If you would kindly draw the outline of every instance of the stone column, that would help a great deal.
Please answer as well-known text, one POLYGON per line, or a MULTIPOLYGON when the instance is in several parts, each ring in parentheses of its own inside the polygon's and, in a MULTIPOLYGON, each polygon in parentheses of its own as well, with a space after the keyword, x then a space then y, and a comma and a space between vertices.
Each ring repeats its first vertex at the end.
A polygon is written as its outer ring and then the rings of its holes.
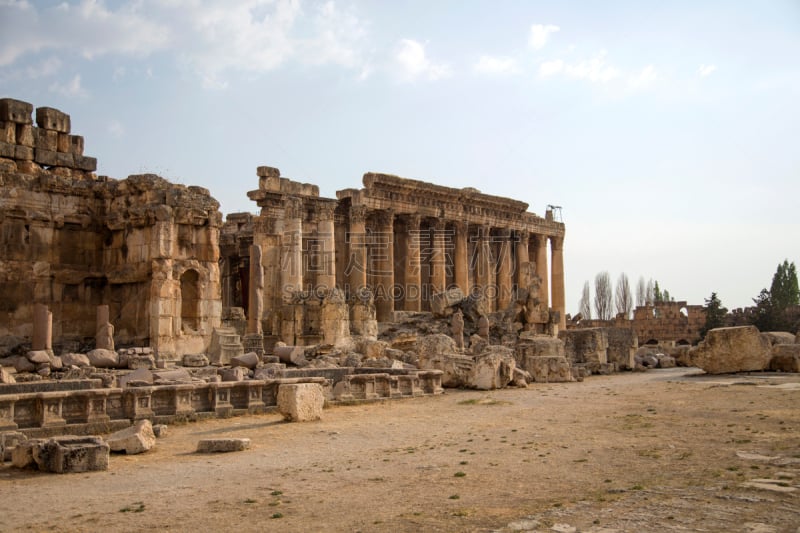
POLYGON ((36 351, 43 350, 52 350, 52 313, 45 304, 34 304, 33 315, 32 350, 36 351))
POLYGON ((422 291, 420 246, 421 242, 420 231, 420 215, 413 214, 404 216, 406 231, 405 243, 406 243, 405 257, 403 263, 404 270, 405 290, 404 310, 417 312, 421 311, 421 299, 422 291))
POLYGON ((511 252, 511 232, 507 229, 501 229, 499 233, 499 247, 497 271, 497 310, 503 310, 507 309, 511 302, 512 290, 512 274, 513 268, 511 252))
POLYGON ((364 206, 351 206, 349 216, 349 232, 346 239, 348 243, 348 263, 345 270, 351 300, 353 300, 360 290, 367 286, 367 269, 366 220, 367 208, 364 206))
POLYGON ((516 232, 516 245, 515 254, 516 262, 515 266, 516 272, 516 281, 518 289, 527 289, 530 282, 528 274, 530 257, 529 256, 529 232, 526 230, 516 232))
POLYGON ((565 305, 565 285, 563 255, 563 237, 550 237, 552 261, 552 308, 561 313, 560 314, 559 330, 566 330, 565 305))
POLYGON ((250 263, 249 282, 247 335, 262 335, 262 325, 261 321, 263 313, 264 303, 264 273, 262 265, 262 248, 258 245, 250 245, 250 263))
POLYGON ((377 214, 377 230, 375 234, 374 253, 373 257, 375 262, 377 286, 375 292, 376 317, 379 322, 393 321, 394 303, 392 292, 394 281, 394 259, 393 246, 394 242, 393 227, 394 210, 380 210, 377 214))
POLYGON ((322 270, 321 274, 317 276, 317 283, 318 287, 328 290, 335 288, 336 282, 335 248, 334 221, 334 214, 335 204, 321 206, 319 210, 318 232, 318 236, 321 242, 322 264, 322 270))
POLYGON ((281 267, 281 293, 284 301, 290 301, 295 293, 303 290, 302 238, 302 220, 303 210, 302 199, 295 197, 290 197, 286 199, 285 220, 282 245, 284 255, 281 267))
POLYGON ((436 220, 431 226, 432 232, 431 245, 432 243, 431 266, 431 282, 433 294, 444 291, 446 286, 446 268, 445 245, 445 224, 443 220, 436 220))
POLYGON ((475 269, 476 284, 481 293, 485 295, 490 284, 491 254, 489 239, 489 226, 484 225, 479 227, 477 247, 477 261, 475 269))
POLYGON ((455 283, 462 291, 465 296, 470 293, 469 274, 468 241, 468 227, 466 223, 462 222, 455 222, 455 228, 454 259, 454 269, 455 283))
POLYGON ((114 350, 113 327, 110 322, 110 313, 108 305, 99 305, 96 310, 96 337, 95 348, 99 349, 114 350))
POLYGON ((548 273, 547 262, 547 237, 543 235, 535 235, 535 240, 534 247, 535 253, 536 273, 540 279, 540 300, 546 308, 550 306, 548 273))

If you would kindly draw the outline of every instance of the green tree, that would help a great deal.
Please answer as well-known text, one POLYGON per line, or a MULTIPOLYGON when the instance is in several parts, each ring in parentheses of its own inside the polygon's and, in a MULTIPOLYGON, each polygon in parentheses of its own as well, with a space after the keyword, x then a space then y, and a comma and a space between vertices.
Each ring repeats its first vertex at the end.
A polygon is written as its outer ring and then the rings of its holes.
POLYGON ((777 325, 779 321, 777 315, 776 310, 773 304, 770 292, 766 289, 762 289, 758 296, 752 300, 755 304, 755 312, 752 318, 754 325, 761 331, 773 331, 780 329, 777 325))
POLYGON ((706 333, 712 329, 722 327, 726 324, 727 308, 723 307, 721 301, 717 296, 716 292, 712 292, 710 298, 705 299, 705 323, 700 333, 703 338, 705 338, 706 333))
POLYGON ((798 288, 798 278, 794 262, 790 263, 785 259, 783 263, 778 265, 776 272, 773 277, 770 292, 773 306, 778 309, 784 311, 788 306, 800 304, 800 288, 798 288))

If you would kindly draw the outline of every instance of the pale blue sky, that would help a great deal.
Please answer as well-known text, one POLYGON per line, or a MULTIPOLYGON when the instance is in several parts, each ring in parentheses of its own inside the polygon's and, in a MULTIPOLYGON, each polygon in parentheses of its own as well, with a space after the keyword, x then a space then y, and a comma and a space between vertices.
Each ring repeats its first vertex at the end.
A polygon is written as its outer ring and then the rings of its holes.
POLYGON ((576 313, 582 283, 602 270, 659 280, 677 299, 699 304, 714 290, 728 307, 748 306, 785 257, 800 264, 800 1, 689 2, 379 1, 141 0, 134 2, 27 2, 0 0, 0 94, 63 110, 72 116, 73 133, 86 136, 86 153, 98 158, 98 172, 118 178, 151 171, 177 182, 206 186, 221 203, 223 213, 258 210, 245 193, 257 187, 256 166, 278 166, 286 177, 319 184, 322 195, 333 196, 337 189, 360 186, 365 171, 378 171, 525 200, 540 215, 549 203, 563 206, 568 312, 576 313))

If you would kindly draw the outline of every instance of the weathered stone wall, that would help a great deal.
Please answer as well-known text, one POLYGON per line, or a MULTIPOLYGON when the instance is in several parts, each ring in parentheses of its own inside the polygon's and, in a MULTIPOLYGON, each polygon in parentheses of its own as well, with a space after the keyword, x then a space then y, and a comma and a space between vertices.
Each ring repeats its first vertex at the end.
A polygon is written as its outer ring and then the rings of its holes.
POLYGON ((5 144, 24 148, 29 141, 26 128, 33 128, 33 156, 0 144, 0 180, 0 314, 0 345, 13 345, 31 339, 34 303, 46 304, 53 314, 53 338, 55 347, 75 349, 95 339, 97 305, 108 305, 117 345, 151 345, 162 358, 173 358, 188 352, 203 351, 210 341, 211 329, 219 324, 221 312, 219 268, 219 205, 204 188, 175 185, 155 175, 131 176, 123 181, 94 175, 95 159, 83 156, 83 139, 69 134, 70 116, 50 108, 39 108, 36 113, 38 128, 30 126, 33 105, 3 98, 0 102, 0 126, 5 144), (56 156, 52 156, 49 138, 56 138, 56 156))

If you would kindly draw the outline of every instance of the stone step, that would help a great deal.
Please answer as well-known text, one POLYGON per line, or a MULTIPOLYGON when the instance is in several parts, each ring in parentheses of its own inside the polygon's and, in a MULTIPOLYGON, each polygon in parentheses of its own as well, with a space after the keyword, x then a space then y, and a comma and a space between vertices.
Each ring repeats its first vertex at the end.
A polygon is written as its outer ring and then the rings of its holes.
POLYGON ((241 344, 241 339, 239 335, 234 333, 235 334, 219 334, 219 340, 220 344, 241 344))

